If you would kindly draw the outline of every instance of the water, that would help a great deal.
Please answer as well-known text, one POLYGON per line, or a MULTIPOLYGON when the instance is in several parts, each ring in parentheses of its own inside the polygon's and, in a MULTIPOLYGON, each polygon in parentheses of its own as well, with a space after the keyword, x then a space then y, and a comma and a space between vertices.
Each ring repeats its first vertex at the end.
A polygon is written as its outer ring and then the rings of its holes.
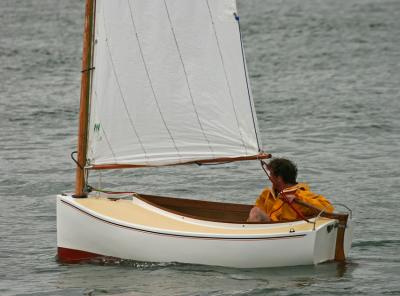
MULTIPOLYGON (((68 154, 75 149, 80 76, 81 41, 84 4, 82 0, 1 0, 0 5, 0 198, 0 295, 333 295, 400 295, 400 220, 399 215, 400 169, 400 1, 391 0, 339 0, 335 1, 241 0, 239 6, 249 71, 265 150, 275 155, 288 157, 296 161, 300 169, 299 180, 309 182, 314 191, 323 193, 333 201, 345 203, 354 210, 356 228, 354 242, 348 262, 343 265, 332 263, 313 266, 274 269, 246 270, 194 265, 121 262, 78 265, 63 265, 56 262, 55 194, 73 189, 74 166, 68 154)), ((266 183, 265 177, 256 162, 212 167, 197 167, 118 171, 101 175, 103 187, 167 195, 252 203, 266 183)), ((94 175, 91 181, 96 184, 101 177, 94 175)))

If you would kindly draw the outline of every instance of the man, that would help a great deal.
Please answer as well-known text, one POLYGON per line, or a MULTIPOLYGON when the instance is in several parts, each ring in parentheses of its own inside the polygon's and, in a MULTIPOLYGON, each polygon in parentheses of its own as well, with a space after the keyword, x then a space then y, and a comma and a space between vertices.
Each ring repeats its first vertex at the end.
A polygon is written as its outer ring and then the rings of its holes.
POLYGON ((310 191, 308 185, 304 183, 297 183, 297 166, 289 160, 282 158, 275 158, 268 163, 267 167, 269 172, 269 176, 272 184, 272 189, 267 187, 262 192, 256 201, 255 205, 250 212, 247 222, 264 222, 291 221, 301 219, 301 215, 306 216, 314 215, 315 211, 309 208, 292 203, 295 198, 305 202, 319 209, 323 209, 328 212, 332 212, 334 209, 330 202, 326 198, 321 195, 316 194, 310 191))

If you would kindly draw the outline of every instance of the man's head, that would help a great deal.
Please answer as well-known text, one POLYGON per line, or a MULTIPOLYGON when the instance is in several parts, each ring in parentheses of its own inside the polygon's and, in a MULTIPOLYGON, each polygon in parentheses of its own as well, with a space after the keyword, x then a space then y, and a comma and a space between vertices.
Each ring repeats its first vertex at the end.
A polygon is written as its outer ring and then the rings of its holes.
POLYGON ((269 170, 271 173, 271 178, 278 180, 276 181, 278 182, 285 183, 285 185, 292 185, 297 184, 296 177, 297 179, 297 168, 295 164, 289 160, 288 159, 280 158, 274 158, 269 162, 267 166, 269 170))

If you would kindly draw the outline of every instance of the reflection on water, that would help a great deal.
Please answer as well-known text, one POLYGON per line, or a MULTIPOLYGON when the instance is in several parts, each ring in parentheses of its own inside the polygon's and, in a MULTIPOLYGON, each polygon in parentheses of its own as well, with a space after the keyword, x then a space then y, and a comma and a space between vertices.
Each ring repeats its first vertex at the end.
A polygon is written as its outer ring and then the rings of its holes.
POLYGON ((277 291, 291 291, 295 289, 306 290, 311 289, 317 283, 325 282, 334 283, 346 279, 350 279, 352 271, 355 267, 353 263, 327 263, 314 266, 304 266, 281 268, 259 269, 237 269, 221 267, 171 263, 165 264, 141 262, 126 260, 122 260, 117 263, 112 263, 73 265, 65 265, 57 280, 57 287, 67 290, 82 287, 91 293, 100 294, 104 292, 113 294, 134 295, 138 293, 148 293, 152 295, 167 295, 169 290, 172 294, 196 295, 194 294, 211 295, 221 293, 221 295, 242 294, 248 293, 255 294, 277 291), (124 291, 135 291, 129 294, 124 291))

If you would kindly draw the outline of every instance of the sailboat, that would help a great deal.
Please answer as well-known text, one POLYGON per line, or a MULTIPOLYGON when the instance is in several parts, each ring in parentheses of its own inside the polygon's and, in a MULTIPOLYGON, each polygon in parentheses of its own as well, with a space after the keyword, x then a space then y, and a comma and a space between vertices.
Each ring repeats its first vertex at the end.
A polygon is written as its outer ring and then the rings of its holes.
POLYGON ((79 131, 75 192, 57 195, 57 235, 58 261, 71 263, 105 257, 152 262, 176 262, 245 268, 305 265, 334 260, 344 261, 350 248, 352 239, 351 213, 326 213, 319 209, 314 216, 294 221, 273 223, 251 223, 246 221, 252 205, 148 195, 134 192, 130 193, 110 192, 89 186, 89 173, 98 170, 129 169, 177 165, 204 164, 215 164, 238 161, 260 161, 272 156, 263 151, 250 87, 240 28, 240 20, 235 0, 86 0, 86 7, 83 49, 79 131))

